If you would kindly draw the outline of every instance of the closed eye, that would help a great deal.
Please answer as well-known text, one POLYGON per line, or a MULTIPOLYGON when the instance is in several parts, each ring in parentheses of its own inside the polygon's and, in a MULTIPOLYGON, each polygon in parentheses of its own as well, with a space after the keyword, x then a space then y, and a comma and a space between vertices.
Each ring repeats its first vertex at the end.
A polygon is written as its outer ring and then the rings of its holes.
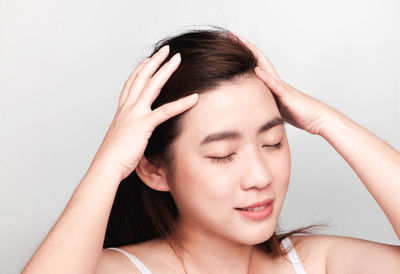
MULTIPOLYGON (((213 163, 214 162, 215 162, 219 164, 232 161, 233 159, 233 155, 236 153, 233 153, 227 156, 221 157, 209 157, 213 163)), ((279 143, 272 145, 265 145, 262 147, 267 147, 273 150, 275 150, 280 149, 282 145, 281 140, 279 143)))
POLYGON ((232 161, 233 157, 234 154, 230 154, 230 155, 223 157, 210 157, 212 162, 220 163, 232 161))
POLYGON ((272 149, 279 149, 282 145, 281 140, 280 142, 274 145, 266 145, 264 146, 272 149))

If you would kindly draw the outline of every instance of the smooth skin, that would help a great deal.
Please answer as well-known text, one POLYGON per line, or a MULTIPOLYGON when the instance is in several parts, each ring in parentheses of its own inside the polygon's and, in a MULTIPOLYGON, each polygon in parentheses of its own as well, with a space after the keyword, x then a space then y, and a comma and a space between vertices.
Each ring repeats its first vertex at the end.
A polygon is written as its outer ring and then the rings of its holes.
MULTIPOLYGON (((251 49, 258 59, 258 64, 254 71, 258 76, 278 98, 282 108, 281 110, 282 116, 287 122, 298 128, 322 137, 339 153, 355 172, 386 215, 399 239, 400 235, 400 153, 382 140, 341 113, 320 101, 298 90, 281 80, 268 58, 255 46, 241 37, 241 40, 251 49)), ((400 273, 400 246, 373 242, 360 239, 346 237, 317 235, 307 237, 309 242, 315 242, 315 248, 322 249, 320 260, 325 261, 326 273, 400 273)))
POLYGON ((165 46, 150 58, 143 61, 136 67, 125 84, 121 93, 117 111, 109 129, 89 168, 84 177, 75 190, 64 211, 45 239, 25 267, 22 273, 96 273, 97 266, 103 249, 102 247, 109 216, 119 183, 133 171, 142 157, 149 138, 154 129, 160 124, 170 118, 192 107, 197 101, 198 95, 193 95, 165 104, 154 110, 151 110, 151 104, 158 95, 162 87, 179 65, 180 61, 180 53, 176 54, 170 61, 165 64, 155 73, 157 69, 169 54, 169 47, 165 46))
MULTIPOLYGON (((151 58, 139 64, 124 85, 115 117, 89 169, 76 189, 63 213, 24 269, 22 273, 140 273, 123 254, 110 250, 103 250, 102 245, 109 215, 119 183, 135 169, 143 158, 143 152, 154 128, 171 117, 189 109, 196 104, 197 98, 184 98, 164 105, 152 111, 150 106, 167 80, 179 65, 180 59, 166 63, 155 75, 154 73, 168 54, 168 49, 158 52, 151 58)), ((400 195, 400 153, 366 130, 340 113, 323 103, 297 90, 280 79, 266 56, 248 41, 247 44, 258 57, 258 68, 255 73, 278 98, 283 108, 281 112, 283 118, 292 125, 325 138, 351 166, 383 210, 400 239, 400 203, 397 199, 400 195)), ((398 273, 400 266, 400 247, 346 237, 315 235, 313 236, 295 236, 291 238, 300 257, 307 258, 303 264, 308 273, 398 273)), ((164 252, 166 261, 179 263, 170 253, 164 245, 152 241, 131 248, 132 253, 150 257, 155 247, 160 248, 158 254, 164 252)), ((278 273, 293 273, 289 266, 278 273)), ((161 184, 153 187, 162 190, 165 186, 161 184)))

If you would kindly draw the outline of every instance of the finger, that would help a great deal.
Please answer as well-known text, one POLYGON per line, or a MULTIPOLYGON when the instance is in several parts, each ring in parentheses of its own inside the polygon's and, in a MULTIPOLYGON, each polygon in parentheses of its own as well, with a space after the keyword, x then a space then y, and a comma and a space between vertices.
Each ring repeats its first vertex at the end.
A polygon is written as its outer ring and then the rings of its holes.
POLYGON ((264 53, 257 47, 249 42, 246 42, 246 45, 254 52, 256 52, 256 54, 258 62, 258 66, 262 67, 265 70, 276 77, 278 77, 278 75, 275 69, 270 61, 264 53))
POLYGON ((197 103, 198 99, 198 95, 199 94, 195 93, 191 95, 184 97, 172 102, 168 103, 165 104, 153 110, 150 115, 154 128, 172 117, 181 113, 187 110, 192 107, 197 103))
POLYGON ((284 95, 285 94, 285 90, 283 87, 282 82, 269 73, 267 72, 266 72, 259 67, 257 66, 254 70, 255 74, 266 84, 271 91, 279 97, 284 95))
POLYGON ((160 65, 165 59, 169 53, 169 46, 165 45, 157 52, 153 55, 150 59, 138 73, 133 82, 130 88, 126 101, 127 104, 132 104, 136 102, 136 100, 146 85, 149 80, 160 65))
POLYGON ((256 64, 262 68, 262 69, 275 76, 275 77, 279 77, 275 69, 270 61, 266 55, 257 47, 245 39, 241 37, 239 37, 242 41, 253 53, 256 56, 258 64, 256 64))
POLYGON ((141 102, 150 108, 151 105, 156 98, 159 94, 162 88, 173 73, 177 69, 179 65, 181 60, 180 53, 176 53, 166 64, 164 64, 150 80, 145 88, 141 93, 137 101, 141 102))
POLYGON ((238 39, 247 47, 248 47, 256 58, 259 66, 260 66, 264 69, 270 71, 271 74, 277 75, 277 74, 268 58, 254 45, 252 44, 244 38, 235 34, 234 33, 229 31, 228 36, 232 38, 237 40, 238 39))
POLYGON ((120 106, 125 103, 126 99, 132 84, 137 74, 142 68, 147 61, 148 63, 149 58, 145 58, 134 70, 129 77, 125 83, 122 90, 119 100, 119 106, 120 106))
POLYGON ((228 31, 228 36, 233 39, 239 39, 251 50, 253 54, 256 58, 258 63, 258 66, 262 67, 263 69, 267 71, 271 74, 278 78, 279 77, 271 62, 270 61, 263 52, 254 45, 242 37, 237 35, 230 31, 228 31))

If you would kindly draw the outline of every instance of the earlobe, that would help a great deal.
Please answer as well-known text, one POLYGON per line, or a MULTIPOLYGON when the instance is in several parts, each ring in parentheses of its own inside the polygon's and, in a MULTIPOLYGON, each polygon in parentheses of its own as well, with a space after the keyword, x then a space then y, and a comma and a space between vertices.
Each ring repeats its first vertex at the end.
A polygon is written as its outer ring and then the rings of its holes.
POLYGON ((169 191, 169 186, 168 186, 166 170, 159 164, 156 164, 149 161, 144 155, 139 162, 135 170, 140 179, 149 187, 155 190, 160 191, 169 191))

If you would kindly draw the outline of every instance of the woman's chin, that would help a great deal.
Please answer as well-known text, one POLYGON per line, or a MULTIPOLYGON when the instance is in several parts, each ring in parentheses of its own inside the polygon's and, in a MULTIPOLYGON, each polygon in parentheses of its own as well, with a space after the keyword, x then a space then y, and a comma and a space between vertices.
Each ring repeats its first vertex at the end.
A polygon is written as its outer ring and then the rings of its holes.
POLYGON ((254 245, 259 244, 268 240, 272 236, 275 231, 275 227, 270 227, 268 228, 263 228, 262 230, 256 231, 247 231, 247 233, 244 229, 243 232, 244 234, 238 236, 239 239, 237 239, 240 243, 248 245, 254 245))

